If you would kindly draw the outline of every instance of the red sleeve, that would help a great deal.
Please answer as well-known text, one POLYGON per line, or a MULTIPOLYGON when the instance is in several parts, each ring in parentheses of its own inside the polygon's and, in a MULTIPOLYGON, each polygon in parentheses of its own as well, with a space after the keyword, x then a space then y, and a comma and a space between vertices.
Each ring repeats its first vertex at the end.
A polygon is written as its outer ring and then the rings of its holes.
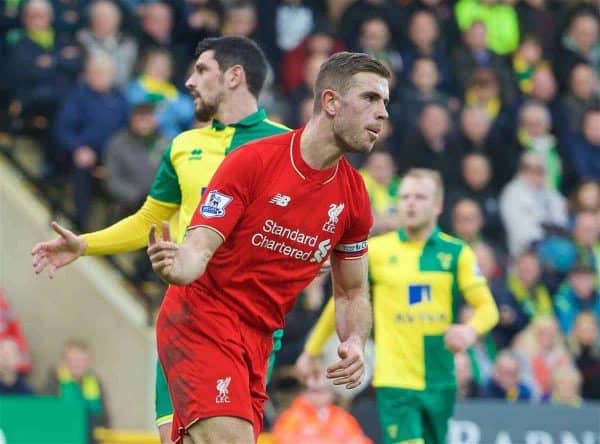
POLYGON ((235 227, 251 200, 260 163, 260 159, 252 148, 248 147, 237 150, 228 155, 216 171, 192 217, 188 230, 200 227, 209 227, 226 239, 235 227))
POLYGON ((373 219, 369 197, 362 178, 356 174, 355 178, 356 184, 354 196, 356 196, 351 220, 339 243, 335 247, 334 251, 337 256, 343 259, 355 259, 364 256, 368 251, 367 239, 373 224, 373 219))

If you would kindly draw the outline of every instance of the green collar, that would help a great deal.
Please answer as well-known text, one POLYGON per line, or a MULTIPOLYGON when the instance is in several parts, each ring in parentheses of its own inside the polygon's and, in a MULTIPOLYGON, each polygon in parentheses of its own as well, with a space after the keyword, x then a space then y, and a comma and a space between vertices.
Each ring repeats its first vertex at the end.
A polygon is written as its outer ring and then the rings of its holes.
POLYGON ((266 112, 263 108, 259 108, 255 113, 251 114, 238 122, 228 125, 222 123, 215 119, 212 122, 212 128, 216 130, 224 130, 227 126, 234 127, 251 127, 261 122, 267 118, 266 112))
MULTIPOLYGON (((440 233, 440 228, 436 225, 428 238, 426 242, 426 244, 431 244, 435 242, 438 238, 440 233)), ((400 241, 405 242, 409 241, 406 232, 401 228, 397 231, 400 241)))

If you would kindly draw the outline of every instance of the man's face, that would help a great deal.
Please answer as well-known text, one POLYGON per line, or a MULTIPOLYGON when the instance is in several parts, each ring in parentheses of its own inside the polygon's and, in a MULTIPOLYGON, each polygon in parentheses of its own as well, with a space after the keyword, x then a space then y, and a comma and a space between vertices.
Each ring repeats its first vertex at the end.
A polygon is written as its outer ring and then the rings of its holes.
POLYGON ((207 50, 200 55, 196 62, 192 73, 186 82, 186 87, 194 99, 195 113, 196 119, 203 122, 211 120, 216 114, 225 94, 224 75, 219 66, 217 61, 214 57, 214 50, 207 50))
POLYGON ((67 368, 75 380, 79 380, 91 369, 92 361, 89 352, 78 347, 72 347, 64 351, 64 363, 67 368))
POLYGON ((150 110, 137 110, 133 111, 131 115, 130 120, 131 129, 133 133, 139 136, 147 136, 152 134, 156 132, 157 126, 156 119, 153 111, 149 109, 150 110))
POLYGON ((539 261, 536 256, 527 254, 520 257, 517 261, 517 276, 522 283, 527 287, 532 287, 539 280, 541 272, 540 267, 539 261))
POLYGON ((597 215, 592 213, 583 213, 577 216, 573 233, 575 241, 578 245, 589 247, 593 247, 598 240, 600 232, 600 223, 597 219, 597 215))
POLYGON ((595 276, 593 272, 573 272, 569 277, 569 283, 579 298, 585 300, 589 300, 593 295, 595 288, 595 276))
POLYGON ((474 241, 479 234, 483 226, 483 218, 478 204, 474 202, 465 200, 456 205, 453 212, 453 224, 455 233, 460 237, 468 242, 474 241))
POLYGON ((370 152, 379 135, 388 116, 386 107, 389 100, 389 89, 388 80, 374 73, 363 72, 355 74, 351 80, 351 84, 344 94, 335 93, 337 97, 335 101, 336 114, 333 119, 333 131, 337 141, 342 147, 345 152, 366 153, 370 152))
POLYGON ((463 163, 463 177, 467 185, 474 191, 481 191, 487 186, 491 179, 491 171, 489 161, 483 156, 474 154, 464 158, 463 163))
POLYGON ((424 228, 434 223, 441 212, 442 206, 441 200, 436 195, 436 184, 430 177, 417 178, 409 176, 403 179, 400 188, 399 211, 402 227, 409 230, 416 230, 424 228))
POLYGON ((26 6, 23 17, 25 27, 30 30, 39 31, 44 31, 49 29, 51 25, 52 19, 52 14, 50 10, 46 7, 40 4, 34 3, 26 6))
POLYGON ((365 51, 379 52, 385 49, 389 42, 390 37, 388 28, 385 22, 380 19, 371 19, 363 24, 361 29, 360 40, 361 45, 365 51))
POLYGON ((494 371, 494 379, 498 385, 505 390, 509 390, 517 386, 520 375, 520 371, 518 363, 513 359, 506 356, 502 356, 497 360, 494 371))
POLYGON ((600 112, 595 111, 589 112, 584 116, 583 131, 584 135, 588 142, 594 145, 600 145, 600 112))
POLYGON ((461 120, 461 128, 467 138, 476 143, 482 143, 485 139, 491 127, 491 121, 484 111, 479 109, 467 109, 462 113, 461 120))
POLYGON ((169 6, 163 3, 149 3, 146 7, 143 17, 143 27, 145 32, 160 42, 166 41, 169 37, 173 26, 172 14, 169 6))
POLYGON ((386 153, 376 152, 369 156, 367 163, 367 169, 371 177, 378 183, 383 185, 387 185, 394 175, 394 164, 390 155, 386 153))

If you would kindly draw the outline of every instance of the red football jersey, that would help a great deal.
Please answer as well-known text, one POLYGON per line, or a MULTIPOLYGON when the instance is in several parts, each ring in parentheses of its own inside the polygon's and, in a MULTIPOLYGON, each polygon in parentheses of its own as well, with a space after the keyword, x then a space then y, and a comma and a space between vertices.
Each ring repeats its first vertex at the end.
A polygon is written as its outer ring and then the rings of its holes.
POLYGON ((327 258, 333 252, 344 259, 355 259, 367 254, 367 238, 373 222, 368 195, 361 177, 345 158, 341 158, 334 167, 324 170, 314 170, 302 159, 300 151, 301 129, 292 132, 260 140, 249 144, 227 156, 215 174, 192 218, 189 229, 203 226, 214 230, 224 238, 224 242, 211 259, 204 274, 191 285, 198 290, 199 304, 210 304, 201 294, 219 298, 246 322, 259 329, 271 331, 283 326, 285 316, 291 309, 299 293, 312 281, 327 258))

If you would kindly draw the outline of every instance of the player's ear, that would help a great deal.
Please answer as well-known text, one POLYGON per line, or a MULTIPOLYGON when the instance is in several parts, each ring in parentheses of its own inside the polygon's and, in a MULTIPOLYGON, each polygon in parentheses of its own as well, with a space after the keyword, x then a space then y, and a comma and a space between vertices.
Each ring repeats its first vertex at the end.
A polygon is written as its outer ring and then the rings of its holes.
POLYGON ((320 101, 321 99, 321 108, 325 113, 331 117, 335 116, 337 113, 337 106, 338 94, 334 90, 330 89, 325 89, 321 94, 320 101))
POLYGON ((225 79, 228 86, 232 89, 236 88, 239 85, 245 82, 245 71, 241 65, 234 65, 227 70, 225 79))

